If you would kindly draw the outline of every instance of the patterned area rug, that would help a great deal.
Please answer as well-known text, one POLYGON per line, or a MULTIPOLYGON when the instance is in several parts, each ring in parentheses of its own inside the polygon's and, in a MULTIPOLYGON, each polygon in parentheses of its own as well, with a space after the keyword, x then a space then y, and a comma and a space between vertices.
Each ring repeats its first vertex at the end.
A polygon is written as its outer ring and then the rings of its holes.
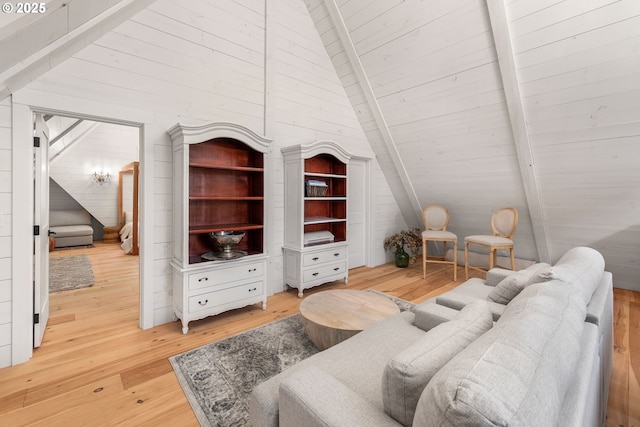
MULTIPOLYGON (((250 393, 255 386, 287 368, 319 351, 306 336, 299 313, 270 323, 249 331, 201 347, 169 358, 178 379, 199 421, 202 426, 248 426, 248 409, 250 393)), ((402 310, 411 309, 415 304, 378 292, 395 301, 402 310)))
POLYGON ((93 286, 95 280, 90 261, 86 254, 66 257, 60 257, 50 258, 49 263, 49 286, 50 292, 57 292, 78 289, 93 286))

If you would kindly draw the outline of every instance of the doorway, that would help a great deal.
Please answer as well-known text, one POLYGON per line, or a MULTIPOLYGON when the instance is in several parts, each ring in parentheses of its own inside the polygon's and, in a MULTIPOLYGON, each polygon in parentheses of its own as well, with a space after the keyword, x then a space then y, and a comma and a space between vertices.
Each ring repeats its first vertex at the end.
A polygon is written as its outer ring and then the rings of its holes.
MULTIPOLYGON (((49 268, 50 309, 49 318, 62 328, 80 318, 84 321, 110 319, 112 313, 130 312, 129 321, 136 322, 139 317, 140 281, 137 238, 132 251, 131 233, 119 232, 134 228, 131 219, 135 210, 137 236, 137 214, 138 200, 132 196, 139 182, 133 182, 131 174, 126 174, 127 179, 122 179, 122 171, 139 161, 140 132, 138 127, 63 115, 36 113, 36 124, 40 115, 48 132, 48 168, 48 194, 44 197, 45 189, 36 189, 35 196, 48 200, 50 234, 49 268), (81 217, 82 225, 69 224, 69 218, 81 217), (89 236, 73 236, 81 228, 88 230, 89 236), (83 304, 83 300, 89 300, 93 304, 83 304)), ((36 332, 34 327, 34 344, 38 342, 36 332)))

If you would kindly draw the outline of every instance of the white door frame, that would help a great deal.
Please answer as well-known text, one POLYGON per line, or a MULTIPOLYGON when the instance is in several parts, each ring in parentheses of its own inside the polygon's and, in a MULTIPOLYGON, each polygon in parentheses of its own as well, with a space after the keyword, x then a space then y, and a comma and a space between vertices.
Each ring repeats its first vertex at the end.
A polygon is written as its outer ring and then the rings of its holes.
POLYGON ((131 109, 126 107, 103 104, 77 99, 60 98, 48 96, 44 99, 31 91, 21 90, 12 96, 12 351, 12 365, 29 361, 33 352, 33 330, 32 326, 33 306, 33 218, 29 213, 33 212, 33 112, 76 117, 84 119, 138 127, 140 131, 139 159, 141 167, 140 180, 140 255, 140 328, 145 329, 154 327, 153 299, 154 295, 153 278, 153 237, 151 231, 154 227, 153 207, 153 144, 149 142, 149 134, 158 132, 153 122, 153 115, 148 112, 131 109))

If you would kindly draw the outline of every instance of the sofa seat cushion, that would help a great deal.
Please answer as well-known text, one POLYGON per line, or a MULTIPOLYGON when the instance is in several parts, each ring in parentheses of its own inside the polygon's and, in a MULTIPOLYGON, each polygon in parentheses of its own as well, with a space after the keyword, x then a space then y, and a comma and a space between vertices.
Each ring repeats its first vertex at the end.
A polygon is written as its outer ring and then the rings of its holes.
POLYGON ((488 296, 492 291, 494 287, 485 285, 485 281, 479 278, 470 278, 450 291, 450 292, 461 293, 471 297, 474 297, 479 299, 486 300, 488 296))
POLYGON ((50 227, 50 231, 53 233, 53 237, 58 238, 72 237, 85 236, 93 236, 93 228, 89 225, 69 225, 67 226, 54 226, 50 227))
POLYGON ((493 328, 478 338, 443 367, 431 380, 420 397, 413 425, 464 426, 499 425, 506 426, 557 425, 565 396, 576 376, 575 368, 580 356, 586 306, 575 289, 556 281, 530 285, 513 299, 493 328))
POLYGON ((400 423, 407 426, 412 424, 416 407, 422 392, 435 373, 455 355, 461 351, 477 338, 493 326, 492 315, 486 302, 481 300, 477 300, 463 308, 451 321, 445 322, 433 328, 408 348, 397 354, 386 364, 382 378, 382 395, 385 412, 400 423))
POLYGON ((358 393, 364 399, 384 414, 380 381, 387 361, 399 352, 406 349, 426 333, 414 325, 414 314, 406 311, 377 323, 343 342, 305 359, 257 386, 252 391, 249 408, 251 423, 257 426, 278 426, 278 391, 281 382, 295 373, 312 366, 321 369, 358 393))
MULTIPOLYGON (((479 298, 461 292, 449 291, 435 298, 437 304, 445 306, 456 310, 460 310, 469 304, 479 299, 479 298)), ((483 299, 488 305, 492 313, 494 321, 496 321, 500 318, 507 306, 483 299)))
POLYGON ((522 270, 514 272, 506 277, 501 281, 491 290, 487 296, 487 300, 502 304, 507 304, 524 289, 525 286, 533 276, 537 274, 542 268, 550 267, 550 265, 546 263, 536 263, 522 270))

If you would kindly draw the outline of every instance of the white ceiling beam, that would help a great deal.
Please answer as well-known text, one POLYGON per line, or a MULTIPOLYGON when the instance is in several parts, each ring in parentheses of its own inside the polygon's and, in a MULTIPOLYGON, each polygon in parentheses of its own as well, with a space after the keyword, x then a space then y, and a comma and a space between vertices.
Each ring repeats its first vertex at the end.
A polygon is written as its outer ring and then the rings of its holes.
MULTIPOLYGON (((338 6, 335 0, 323 0, 358 81, 381 136, 384 142, 397 174, 402 184, 402 189, 413 211, 411 216, 405 209, 401 209, 405 221, 410 226, 417 226, 422 224, 421 216, 422 208, 402 160, 393 137, 387 125, 386 121, 366 73, 356 50, 338 6)), ((398 202, 398 206, 402 207, 403 203, 398 202)), ((394 190, 394 194, 398 199, 398 195, 394 190)))
POLYGON ((544 262, 553 262, 550 258, 550 246, 544 213, 540 195, 535 165, 532 153, 519 86, 517 73, 504 0, 487 0, 487 4, 503 85, 506 100, 517 154, 537 250, 539 261, 544 262))

